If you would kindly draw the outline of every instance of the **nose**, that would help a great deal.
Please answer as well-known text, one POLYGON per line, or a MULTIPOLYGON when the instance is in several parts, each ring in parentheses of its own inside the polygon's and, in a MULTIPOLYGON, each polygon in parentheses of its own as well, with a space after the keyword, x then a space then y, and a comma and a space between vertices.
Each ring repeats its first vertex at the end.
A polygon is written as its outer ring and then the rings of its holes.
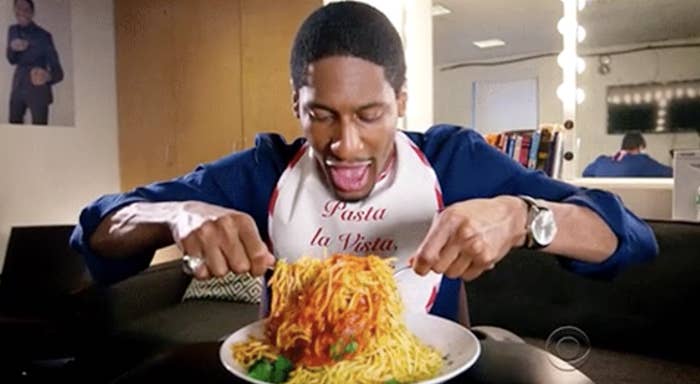
POLYGON ((358 127, 352 120, 346 119, 340 119, 338 123, 338 127, 336 136, 331 144, 331 151, 339 160, 353 160, 358 157, 364 147, 358 127))

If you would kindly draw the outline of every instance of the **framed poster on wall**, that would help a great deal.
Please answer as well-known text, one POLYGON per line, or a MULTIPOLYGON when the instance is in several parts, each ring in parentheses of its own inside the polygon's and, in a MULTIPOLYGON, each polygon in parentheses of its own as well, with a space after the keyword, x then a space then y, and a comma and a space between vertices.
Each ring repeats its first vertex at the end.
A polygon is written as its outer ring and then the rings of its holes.
POLYGON ((0 64, 0 124, 51 126, 74 126, 74 111, 73 58, 71 36, 71 17, 70 0, 1 0, 0 5, 0 30, 4 35, 2 40, 5 46, 4 58, 0 64))

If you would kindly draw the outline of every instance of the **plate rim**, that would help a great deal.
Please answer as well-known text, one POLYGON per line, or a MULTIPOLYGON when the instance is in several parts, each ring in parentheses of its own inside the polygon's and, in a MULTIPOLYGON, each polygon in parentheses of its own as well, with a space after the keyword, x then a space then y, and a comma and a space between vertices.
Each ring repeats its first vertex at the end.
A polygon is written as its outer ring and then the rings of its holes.
MULTIPOLYGON (((465 336, 472 339, 475 349, 473 355, 461 366, 449 372, 442 375, 415 383, 416 384, 433 384, 442 383, 455 377, 473 366, 481 355, 482 349, 479 339, 476 336, 469 328, 459 323, 433 314, 425 313, 407 313, 403 315, 407 317, 411 316, 431 318, 431 321, 441 322, 447 324, 451 327, 456 325, 464 332, 465 336)), ((231 373, 237 377, 248 382, 256 384, 270 384, 267 382, 255 379, 240 372, 229 364, 229 360, 233 360, 229 355, 231 354, 229 346, 231 343, 231 339, 238 335, 246 329, 262 325, 265 319, 261 319, 247 324, 226 336, 220 344, 219 349, 219 359, 221 364, 231 373)), ((420 340, 428 345, 425 341, 420 340)))

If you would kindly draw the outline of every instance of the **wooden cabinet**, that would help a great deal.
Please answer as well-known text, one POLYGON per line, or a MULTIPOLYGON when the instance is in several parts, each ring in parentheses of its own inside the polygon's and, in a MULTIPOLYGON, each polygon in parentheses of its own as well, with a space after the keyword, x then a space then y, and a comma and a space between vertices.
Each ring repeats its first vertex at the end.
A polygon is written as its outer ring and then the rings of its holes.
POLYGON ((242 0, 241 4, 242 26, 241 35, 243 76, 242 80, 243 100, 243 123, 244 145, 252 146, 255 135, 261 131, 272 131, 281 133, 289 140, 301 135, 299 124, 293 113, 292 106, 292 88, 290 83, 289 60, 293 39, 301 23, 313 10, 322 5, 322 0, 267 1, 253 0, 242 0))
POLYGON ((255 134, 262 132, 280 132, 290 140, 300 134, 298 123, 292 113, 288 63, 292 40, 299 25, 310 12, 322 4, 322 0, 197 0, 115 0, 116 63, 121 187, 125 190, 150 182, 172 178, 192 170, 197 164, 213 160, 233 151, 252 145, 255 134))

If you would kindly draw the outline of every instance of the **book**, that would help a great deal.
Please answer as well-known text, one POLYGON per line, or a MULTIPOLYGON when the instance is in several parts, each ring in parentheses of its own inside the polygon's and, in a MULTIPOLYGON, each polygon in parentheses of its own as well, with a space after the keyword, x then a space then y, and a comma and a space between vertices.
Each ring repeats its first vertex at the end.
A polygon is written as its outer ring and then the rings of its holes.
POLYGON ((510 158, 527 168, 537 170, 541 170, 551 177, 556 178, 560 178, 563 154, 563 134, 559 125, 551 124, 542 124, 536 129, 518 129, 484 135, 487 142, 510 158))
POLYGON ((532 169, 536 169, 537 163, 538 153, 541 135, 541 130, 536 130, 533 134, 531 138, 530 148, 528 153, 527 168, 532 169))

